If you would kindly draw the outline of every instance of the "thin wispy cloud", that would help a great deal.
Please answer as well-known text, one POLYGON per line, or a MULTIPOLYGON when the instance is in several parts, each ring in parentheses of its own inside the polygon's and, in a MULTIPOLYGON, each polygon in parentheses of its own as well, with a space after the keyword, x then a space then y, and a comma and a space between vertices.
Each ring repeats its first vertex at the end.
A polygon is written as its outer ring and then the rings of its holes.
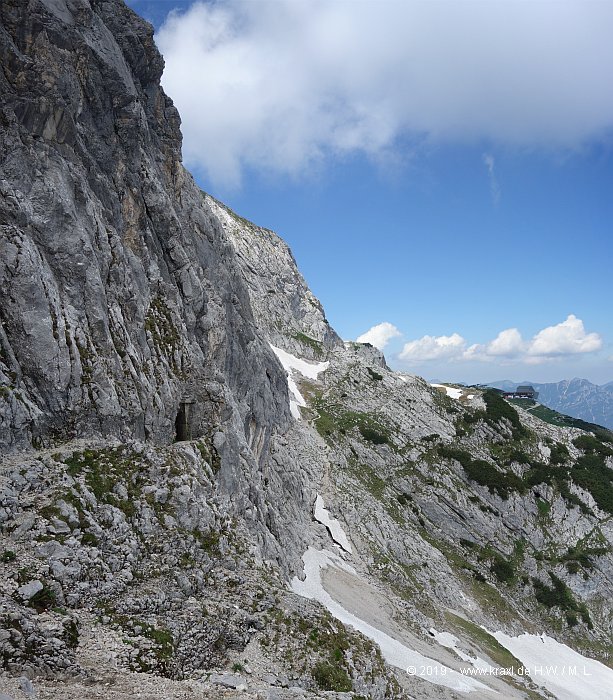
POLYGON ((492 199, 495 205, 500 202, 501 194, 501 190, 495 172, 495 159, 493 155, 488 153, 483 153, 482 159, 486 167, 488 174, 492 199))
POLYGON ((613 18, 613 3, 570 0, 563 2, 394 2, 314 0, 223 0, 213 3, 196 3, 185 13, 171 13, 156 36, 167 63, 162 83, 179 108, 183 121, 184 153, 187 164, 220 183, 239 183, 245 168, 295 175, 326 158, 359 152, 375 159, 394 151, 398 142, 436 142, 480 139, 514 145, 574 148, 588 140, 601 137, 613 126, 613 92, 609 87, 613 68, 613 42, 609 39, 613 18))

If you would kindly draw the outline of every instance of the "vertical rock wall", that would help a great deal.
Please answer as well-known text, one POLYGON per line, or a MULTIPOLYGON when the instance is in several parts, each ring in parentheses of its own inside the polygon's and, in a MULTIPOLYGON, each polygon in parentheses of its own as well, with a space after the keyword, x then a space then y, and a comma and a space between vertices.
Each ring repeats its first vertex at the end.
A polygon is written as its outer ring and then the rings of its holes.
POLYGON ((152 39, 152 28, 118 0, 3 0, 0 9, 0 98, 0 450, 97 434, 166 443, 176 438, 176 418, 183 404, 190 406, 189 432, 194 438, 230 423, 239 433, 264 432, 268 436, 288 421, 286 381, 277 363, 255 329, 247 291, 233 251, 218 220, 181 164, 179 116, 158 82, 164 65, 152 39))

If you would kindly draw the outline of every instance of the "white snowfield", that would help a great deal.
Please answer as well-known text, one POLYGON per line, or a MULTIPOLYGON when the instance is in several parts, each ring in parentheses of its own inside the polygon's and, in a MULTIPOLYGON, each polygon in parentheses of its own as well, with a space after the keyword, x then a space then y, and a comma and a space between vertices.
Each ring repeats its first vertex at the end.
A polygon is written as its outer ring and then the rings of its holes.
POLYGON ((463 393, 461 389, 456 388, 447 386, 442 384, 431 384, 431 386, 438 388, 444 389, 449 397, 455 399, 459 399, 463 393))
POLYGON ((460 642, 458 638, 451 633, 443 632, 437 632, 433 627, 430 632, 436 641, 443 646, 452 650, 464 661, 468 662, 474 667, 481 670, 487 674, 496 673, 495 669, 486 661, 478 657, 473 657, 462 651, 459 647, 460 642))
POLYGON ((329 511, 325 508, 323 498, 317 493, 314 509, 314 519, 324 525, 328 530, 333 540, 343 549, 350 554, 352 553, 352 547, 346 534, 338 520, 330 515, 329 511))
POLYGON ((311 362, 299 358, 271 344, 271 348, 281 363, 287 374, 288 388, 290 396, 290 410, 295 419, 300 419, 301 417, 298 406, 307 406, 306 402, 301 394, 293 377, 293 372, 298 372, 308 379, 317 379, 317 375, 328 368, 330 362, 311 362))
POLYGON ((337 555, 325 550, 318 550, 310 547, 303 555, 305 577, 303 581, 294 576, 290 584, 291 590, 297 594, 320 602, 335 618, 361 632, 379 646, 383 657, 387 663, 406 671, 411 668, 415 669, 414 675, 418 675, 424 680, 437 685, 445 686, 457 691, 466 693, 478 690, 495 691, 477 680, 454 670, 409 648, 402 643, 349 612, 333 599, 322 585, 321 570, 329 566, 335 566, 357 576, 357 572, 337 555), (420 674, 420 669, 427 669, 424 674, 420 674))
POLYGON ((523 664, 534 683, 547 689, 559 700, 611 700, 613 696, 613 669, 596 660, 583 656, 569 647, 544 634, 540 635, 523 634, 514 638, 500 631, 491 634, 523 664))

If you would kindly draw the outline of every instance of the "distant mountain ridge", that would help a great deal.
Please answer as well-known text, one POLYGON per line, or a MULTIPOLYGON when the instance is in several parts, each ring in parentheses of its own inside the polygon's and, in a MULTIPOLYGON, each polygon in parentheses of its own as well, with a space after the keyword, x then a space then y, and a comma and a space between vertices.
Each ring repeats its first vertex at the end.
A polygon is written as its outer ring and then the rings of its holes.
MULTIPOLYGON (((522 381, 520 384, 531 384, 539 393, 539 402, 562 413, 613 429, 613 381, 603 385, 597 385, 585 379, 575 378, 553 383, 541 383, 530 381, 522 381)), ((519 384, 506 379, 488 384, 490 386, 507 391, 514 390, 519 384)))

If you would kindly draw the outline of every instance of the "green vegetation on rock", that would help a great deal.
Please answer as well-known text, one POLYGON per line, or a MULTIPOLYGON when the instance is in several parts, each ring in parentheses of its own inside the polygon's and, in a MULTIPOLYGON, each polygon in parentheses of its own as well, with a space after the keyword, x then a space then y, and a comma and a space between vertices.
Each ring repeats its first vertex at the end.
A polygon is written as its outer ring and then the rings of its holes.
POLYGON ((527 435, 527 430, 522 424, 516 410, 503 398, 499 392, 491 389, 483 393, 483 399, 486 405, 485 415, 488 423, 495 426, 505 419, 509 421, 512 427, 514 438, 518 439, 527 435))
POLYGON ((364 440, 376 445, 391 444, 389 431, 375 415, 347 409, 340 403, 334 404, 326 402, 321 396, 316 396, 311 404, 318 414, 314 425, 322 437, 327 438, 338 434, 344 435, 356 429, 364 440))
POLYGON ((324 354, 324 348, 322 343, 301 332, 296 332, 292 337, 303 345, 310 347, 314 354, 316 358, 321 358, 324 354))
POLYGON ((442 445, 437 448, 440 456, 449 459, 453 459, 459 462, 470 479, 486 487, 492 492, 497 493, 506 500, 512 491, 523 492, 527 489, 521 478, 509 471, 504 472, 500 471, 493 465, 481 459, 473 459, 469 453, 456 447, 442 445))
POLYGON ((613 450, 592 435, 586 434, 576 438, 573 442, 576 447, 583 450, 585 454, 578 458, 570 473, 575 482, 590 493, 600 508, 613 515, 613 469, 608 467, 606 461, 607 457, 613 456, 613 450))
POLYGON ((350 678, 345 669, 339 666, 326 661, 321 661, 314 666, 312 673, 313 678, 320 689, 325 691, 348 692, 352 691, 352 683, 350 678))
POLYGON ((588 610, 584 603, 577 603, 570 590, 563 581, 552 572, 548 572, 552 582, 552 587, 548 586, 538 579, 534 578, 532 580, 536 599, 542 604, 549 608, 558 607, 567 614, 567 620, 570 626, 576 625, 576 613, 580 614, 581 618, 591 630, 592 624, 588 610))
POLYGON ((547 423, 562 427, 571 427, 594 433, 601 441, 613 444, 613 431, 599 425, 563 414, 556 411, 543 405, 539 404, 533 408, 529 408, 528 412, 547 423))

